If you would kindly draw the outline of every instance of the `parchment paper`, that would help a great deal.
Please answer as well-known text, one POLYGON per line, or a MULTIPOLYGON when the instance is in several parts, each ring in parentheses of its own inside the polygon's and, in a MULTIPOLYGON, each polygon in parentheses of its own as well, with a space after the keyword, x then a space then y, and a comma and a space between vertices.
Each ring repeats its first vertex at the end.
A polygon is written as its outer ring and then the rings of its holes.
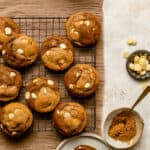
MULTIPOLYGON (((103 123, 108 113, 117 108, 122 107, 130 107, 135 101, 142 91, 142 86, 143 82, 138 82, 133 80, 128 74, 125 67, 126 60, 123 58, 122 54, 124 50, 129 50, 127 51, 132 52, 138 49, 145 49, 150 50, 150 20, 149 22, 150 14, 150 0, 105 0, 103 8, 104 10, 104 52, 105 74, 105 87, 103 107, 103 123), (128 37, 131 37, 137 40, 138 42, 137 46, 133 47, 126 44, 128 37)), ((133 150, 150 150, 150 94, 134 109, 140 113, 144 120, 145 124, 144 132, 142 139, 138 145, 133 150)), ((145 83, 150 83, 150 80, 145 83)))

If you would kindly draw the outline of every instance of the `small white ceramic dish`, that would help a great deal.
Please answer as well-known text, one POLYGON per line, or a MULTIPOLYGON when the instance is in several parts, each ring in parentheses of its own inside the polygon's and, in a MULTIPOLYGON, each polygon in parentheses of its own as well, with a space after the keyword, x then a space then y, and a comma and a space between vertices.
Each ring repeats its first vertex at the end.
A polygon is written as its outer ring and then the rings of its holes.
POLYGON ((74 150, 74 148, 80 145, 88 145, 93 147, 97 149, 95 150, 110 150, 110 148, 108 146, 101 137, 95 134, 91 133, 85 133, 81 134, 78 136, 73 137, 62 141, 57 147, 56 150, 74 150))
POLYGON ((134 111, 135 110, 131 111, 130 110, 130 108, 121 108, 116 110, 115 110, 110 113, 107 117, 104 123, 103 132, 104 138, 107 143, 112 147, 116 149, 126 149, 130 148, 134 146, 138 143, 141 138, 143 132, 144 124, 143 120, 139 114, 138 112, 134 111), (116 140, 110 137, 108 134, 109 127, 110 127, 112 122, 114 118, 115 117, 122 112, 125 112, 123 111, 130 111, 130 113, 135 117, 136 123, 137 132, 135 137, 134 137, 128 142, 124 142, 116 140))

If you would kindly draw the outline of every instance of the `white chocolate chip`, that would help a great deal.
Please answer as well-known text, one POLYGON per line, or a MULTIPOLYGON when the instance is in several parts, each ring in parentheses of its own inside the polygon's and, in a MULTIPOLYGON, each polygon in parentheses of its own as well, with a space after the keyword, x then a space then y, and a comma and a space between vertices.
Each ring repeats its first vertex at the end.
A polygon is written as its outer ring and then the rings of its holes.
POLYGON ((85 22, 82 21, 80 21, 80 25, 81 25, 85 22))
POLYGON ((35 79, 31 82, 35 83, 38 82, 39 79, 37 79, 39 78, 35 79))
POLYGON ((47 88, 46 87, 42 87, 40 90, 40 92, 45 93, 43 94, 47 94, 47 88))
POLYGON ((11 35, 12 33, 12 29, 9 27, 5 27, 5 34, 7 35, 11 35))
POLYGON ((66 44, 65 43, 61 43, 59 46, 59 47, 64 49, 67 48, 66 44))
POLYGON ((38 98, 36 97, 38 96, 34 93, 31 93, 31 97, 34 99, 38 98))
POLYGON ((14 117, 14 114, 13 113, 9 113, 8 116, 8 117, 11 121, 14 117))
POLYGON ((91 87, 91 84, 90 83, 86 83, 84 87, 87 89, 91 87))
POLYGON ((58 116, 60 113, 60 111, 58 109, 57 112, 58 116))
POLYGON ((4 84, 0 86, 0 88, 7 88, 7 85, 4 84))
POLYGON ((146 68, 147 71, 150 71, 150 64, 148 64, 146 68))
POLYGON ((30 92, 26 92, 25 95, 25 99, 30 99, 30 92))
POLYGON ((2 50, 2 55, 5 55, 6 54, 6 50, 2 50))
POLYGON ((74 27, 73 29, 71 29, 70 33, 73 40, 79 40, 79 32, 75 31, 74 27))
POLYGON ((80 72, 77 72, 76 75, 77 79, 81 74, 80 72))
POLYGON ((0 44, 0 51, 3 47, 4 46, 0 44))
POLYGON ((61 59, 57 62, 60 64, 64 64, 65 60, 64 62, 64 59, 61 59))
POLYGON ((49 80, 46 82, 50 85, 54 85, 54 81, 53 80, 49 80))
POLYGON ((64 118, 69 119, 67 118, 71 118, 71 114, 67 112, 64 112, 63 114, 64 118))
POLYGON ((3 129, 3 125, 1 124, 0 123, 0 128, 3 129))
POLYGON ((21 55, 24 54, 24 50, 20 48, 18 50, 17 48, 17 53, 21 55))
POLYGON ((15 77, 16 75, 16 73, 14 72, 10 72, 10 77, 15 77))
POLYGON ((141 67, 139 64, 135 64, 134 66, 134 70, 138 72, 140 72, 142 68, 141 67))
POLYGON ((87 20, 83 22, 87 25, 85 26, 88 26, 90 25, 90 22, 91 21, 87 20))
POLYGON ((48 52, 47 50, 45 54, 48 56, 50 55, 50 50, 48 50, 48 52))
POLYGON ((135 46, 137 45, 137 41, 131 38, 128 38, 127 43, 128 45, 135 46))
POLYGON ((15 135, 18 133, 14 131, 10 134, 15 135))
POLYGON ((131 63, 130 62, 129 67, 131 70, 134 70, 134 65, 135 64, 131 63))
POLYGON ((128 51, 124 51, 123 53, 123 57, 126 58, 130 57, 129 56, 129 52, 128 51))
POLYGON ((72 89, 74 88, 74 85, 73 84, 69 84, 69 88, 72 89))
POLYGON ((144 71, 142 71, 141 70, 140 75, 145 75, 146 73, 145 69, 144 71))

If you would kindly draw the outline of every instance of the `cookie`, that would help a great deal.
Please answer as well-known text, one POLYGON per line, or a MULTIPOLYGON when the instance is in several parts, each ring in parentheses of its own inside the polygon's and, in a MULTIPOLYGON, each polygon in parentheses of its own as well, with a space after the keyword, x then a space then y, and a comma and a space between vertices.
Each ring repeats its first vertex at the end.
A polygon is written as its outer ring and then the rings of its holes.
POLYGON ((90 65, 86 64, 78 64, 74 66, 65 73, 64 80, 66 87, 70 93, 74 96, 79 97, 85 97, 90 95, 95 92, 99 84, 99 77, 98 73, 95 68, 90 65))
POLYGON ((48 78, 44 77, 39 77, 41 78, 37 78, 32 81, 31 82, 27 87, 27 90, 25 94, 25 98, 27 101, 30 107, 36 111, 41 113, 45 113, 53 111, 59 102, 60 100, 60 94, 58 90, 58 88, 54 81, 48 78))
POLYGON ((5 44, 4 45, 4 49, 2 51, 2 55, 4 59, 5 62, 10 66, 15 68, 20 69, 24 67, 26 67, 32 64, 36 59, 38 55, 38 50, 36 40, 35 42, 32 38, 22 34, 18 34, 20 35, 15 35, 9 38, 5 44))
POLYGON ((33 116, 31 112, 26 105, 19 103, 10 103, 6 105, 0 110, 0 127, 2 131, 3 132, 11 137, 17 137, 22 135, 31 127, 33 120, 33 116))
POLYGON ((80 13, 73 14, 68 20, 66 24, 67 35, 70 41, 75 44, 79 46, 85 47, 86 46, 94 44, 99 40, 101 31, 101 26, 100 22, 96 16, 94 14, 86 12, 78 12, 80 13))
POLYGON ((7 101, 13 100, 14 99, 18 96, 20 89, 22 85, 22 78, 21 74, 17 71, 8 67, 7 67, 0 65, 0 101, 6 102, 7 101))
POLYGON ((75 135, 81 133, 85 128, 87 124, 87 115, 85 110, 83 106, 82 107, 79 103, 71 102, 64 102, 60 104, 59 104, 56 108, 53 115, 53 124, 57 131, 63 136, 67 137, 75 135))
POLYGON ((80 145, 74 148, 76 149, 73 150, 97 150, 93 147, 88 145, 80 145))
POLYGON ((19 26, 15 23, 13 19, 6 17, 0 17, 0 52, 3 48, 3 44, 7 39, 9 37, 16 34, 19 34, 20 32, 19 26))
POLYGON ((46 67, 47 67, 51 70, 56 71, 62 71, 66 69, 73 63, 74 59, 74 51, 72 45, 69 40, 61 36, 50 36, 52 37, 48 37, 42 44, 41 49, 41 58, 46 67))

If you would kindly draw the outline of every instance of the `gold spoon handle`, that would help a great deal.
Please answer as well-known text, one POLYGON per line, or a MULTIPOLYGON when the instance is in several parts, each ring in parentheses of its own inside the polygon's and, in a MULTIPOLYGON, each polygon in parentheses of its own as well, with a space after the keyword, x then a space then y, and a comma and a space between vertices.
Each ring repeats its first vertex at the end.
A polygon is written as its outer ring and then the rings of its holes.
POLYGON ((142 93, 138 98, 136 102, 135 102, 131 108, 132 111, 142 100, 150 91, 150 86, 147 86, 142 93))

